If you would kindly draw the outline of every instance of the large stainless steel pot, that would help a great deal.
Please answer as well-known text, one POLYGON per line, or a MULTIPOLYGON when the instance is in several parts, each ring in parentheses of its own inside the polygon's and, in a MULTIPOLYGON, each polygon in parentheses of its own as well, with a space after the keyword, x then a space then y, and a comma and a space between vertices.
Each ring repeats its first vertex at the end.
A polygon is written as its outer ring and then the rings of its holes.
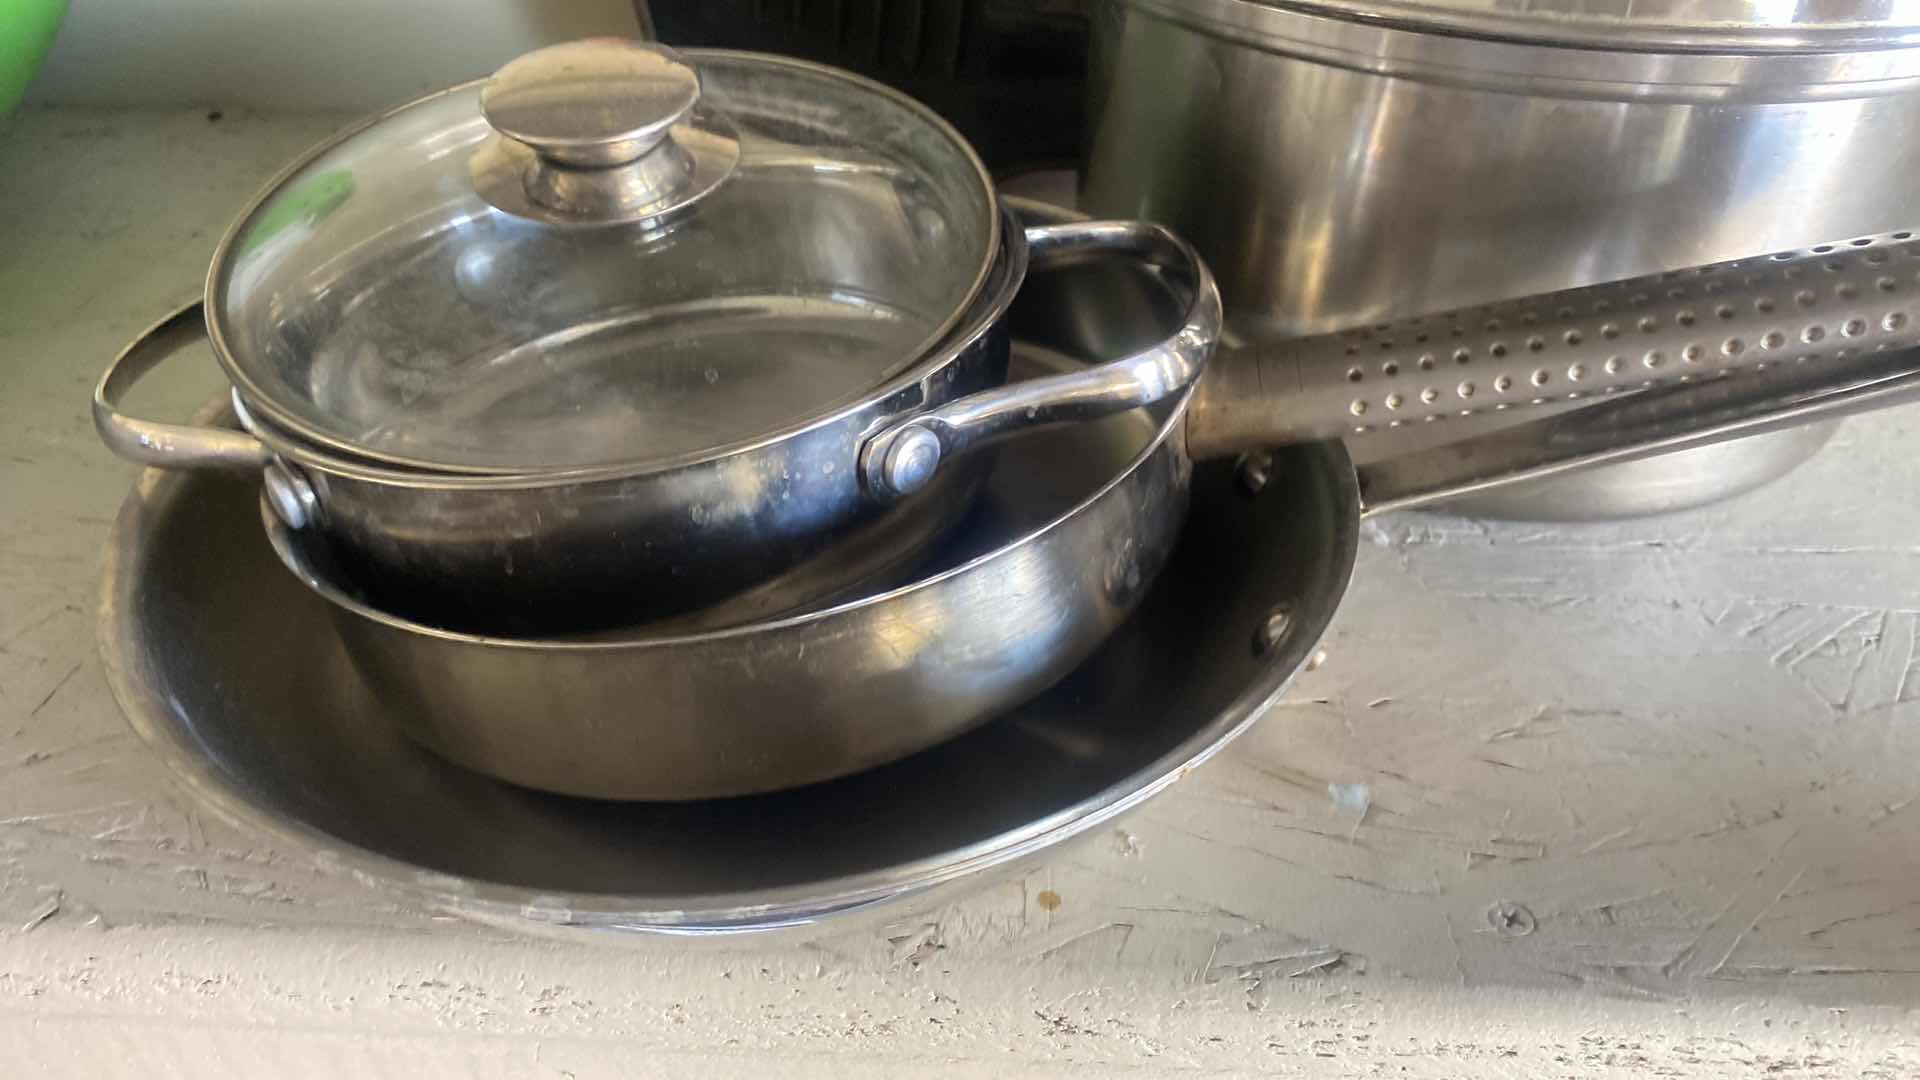
MULTIPOLYGON (((1092 26, 1089 129, 1079 207, 1097 215, 1142 215, 1179 229, 1213 265, 1238 329, 1251 338, 1323 333, 1431 310, 1472 305, 1898 227, 1911 219, 1910 179, 1920 158, 1920 23, 1905 5, 1770 5, 1744 0, 1609 5, 1550 0, 1515 6, 1486 0, 1315 0, 1101 0, 1092 26)), ((1823 443, 1830 429, 1812 428, 1676 460, 1653 459, 1491 506, 1502 514, 1567 518, 1676 508, 1723 495, 1792 466, 1823 443)), ((1413 429, 1352 440, 1356 459, 1387 459, 1431 444, 1413 429)))
MULTIPOLYGON (((673 614, 716 603, 826 554, 851 534, 910 553, 956 520, 981 463, 944 467, 942 494, 887 511, 862 482, 868 457, 884 476, 926 481, 942 448, 911 440, 874 451, 868 436, 905 416, 997 386, 1006 372, 1003 316, 1028 264, 1119 250, 1162 264, 1200 286, 1164 341, 1115 362, 1122 373, 1149 362, 1191 379, 1219 328, 1219 299, 1196 256, 1167 230, 1144 224, 1076 224, 1028 232, 1005 226, 988 177, 964 141, 924 108, 864 79, 784 58, 597 40, 536 51, 481 82, 431 95, 352 129, 295 162, 242 214, 215 254, 204 304, 160 322, 117 359, 94 393, 95 422, 113 450, 150 465, 263 469, 271 504, 287 526, 319 534, 383 602, 465 626, 519 632, 673 614), (125 416, 116 405, 127 386, 169 350, 194 339, 203 323, 250 432, 204 431, 125 416)), ((1051 386, 1069 397, 1110 372, 1082 372, 1051 386)))

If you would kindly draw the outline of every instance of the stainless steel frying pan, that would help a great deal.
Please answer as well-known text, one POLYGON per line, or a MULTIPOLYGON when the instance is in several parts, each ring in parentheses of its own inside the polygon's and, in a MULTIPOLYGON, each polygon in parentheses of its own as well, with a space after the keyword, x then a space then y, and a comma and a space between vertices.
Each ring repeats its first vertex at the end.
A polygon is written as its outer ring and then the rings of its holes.
MULTIPOLYGON (((286 574, 257 528, 257 484, 235 476, 146 469, 123 505, 105 555, 98 630, 107 679, 143 747, 202 808, 271 846, 297 880, 302 866, 355 880, 412 908, 446 911, 506 928, 606 943, 671 935, 674 947, 765 947, 767 935, 807 938, 927 911, 1057 854, 1063 841, 1100 836, 1104 824, 1171 786, 1255 721, 1310 656, 1347 583, 1356 548, 1351 468, 1337 442, 1280 449, 1266 493, 1247 499, 1225 461, 1196 471, 1191 510, 1176 555, 1134 616, 1058 686, 971 732, 891 765, 827 783, 756 797, 685 802, 605 802, 565 798, 500 783, 429 754, 400 733, 410 720, 402 703, 376 692, 348 657, 326 601, 286 574), (1282 603, 1293 612, 1289 636, 1256 654, 1248 637, 1282 603)), ((986 499, 1033 480, 1058 483, 1058 454, 1042 468, 995 470, 986 499)))

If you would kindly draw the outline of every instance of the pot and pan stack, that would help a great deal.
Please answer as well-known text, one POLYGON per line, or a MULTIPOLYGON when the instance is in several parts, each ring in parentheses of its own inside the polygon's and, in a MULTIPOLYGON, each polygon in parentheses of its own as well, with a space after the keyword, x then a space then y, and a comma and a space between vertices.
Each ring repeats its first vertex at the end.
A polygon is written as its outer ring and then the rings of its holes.
MULTIPOLYGON (((376 686, 346 652, 356 637, 340 607, 294 579, 258 531, 258 485, 241 476, 147 470, 125 502, 105 556, 99 631, 107 678, 146 750, 212 813, 262 838, 290 861, 342 873, 407 905, 594 943, 670 934, 677 949, 740 933, 798 938, 893 926, 1052 858, 1065 840, 1108 835, 1120 816, 1169 788, 1261 718, 1317 650, 1355 567, 1363 505, 1388 482, 1409 491, 1421 478, 1355 468, 1339 441, 1318 441, 1193 466, 1186 520, 1170 560, 1129 617, 1059 684, 969 732, 887 765, 826 783, 744 798, 614 803, 548 796, 439 761, 400 735, 422 726, 415 706, 376 686)), ((1062 514, 1101 489, 1156 439, 1155 407, 1029 435, 1004 447, 969 529, 984 546, 958 551, 950 568, 1061 526, 1062 514), (1039 481, 1022 514, 1002 515, 1006 494, 1039 481)), ((1035 277, 1010 311, 1015 369, 1082 363, 1158 337, 1178 298, 1140 264, 1108 262, 1035 277), (1057 347, 1053 365, 1033 365, 1042 339, 1057 347)), ((1767 372, 1612 397, 1582 413, 1584 431, 1557 417, 1535 449, 1587 446, 1628 424, 1656 443, 1666 409, 1711 407, 1730 430, 1768 393, 1782 406, 1794 397, 1767 372)), ((616 757, 654 732, 657 719, 625 704, 582 744, 616 757)), ((869 731, 901 725, 907 700, 865 718, 869 731)), ((782 708, 763 723, 756 742, 767 747, 794 713, 782 708)), ((910 647, 915 620, 903 619, 891 644, 910 647)), ((1057 208, 1020 207, 1036 223, 1059 219, 1057 208)), ((522 732, 556 718, 537 711, 519 718, 522 732)), ((832 730, 851 735, 862 727, 842 716, 832 730)), ((659 739, 647 749, 674 758, 675 748, 659 739)))
MULTIPOLYGON (((1362 427, 1426 424, 1467 411, 1506 413, 1570 394, 1599 404, 1361 468, 1350 479, 1352 516, 1420 506, 1920 398, 1920 241, 1906 234, 1811 250, 1405 321, 1374 332, 1344 333, 1215 354, 1203 375, 1140 404, 1143 379, 1063 373, 1029 379, 912 416, 874 437, 879 447, 922 431, 953 454, 998 435, 1008 415, 1035 429, 1127 414, 1143 422, 1137 448, 1083 498, 977 555, 853 600, 784 618, 698 634, 630 634, 579 641, 518 641, 438 631, 363 604, 269 512, 265 523, 282 561, 333 603, 344 642, 371 686, 403 708, 419 739, 475 769, 533 787, 614 798, 677 799, 781 789, 881 764, 948 739, 1042 690, 1073 669, 1132 614, 1181 540, 1196 459, 1234 459, 1249 495, 1265 486, 1270 447, 1339 436, 1362 427), (1062 399, 1056 387, 1077 378, 1084 396, 1062 399)), ((1135 265, 1037 277, 1010 312, 1010 330, 1027 345, 1082 350, 1102 335, 1073 320, 1088 310, 1109 311, 1109 336, 1142 338, 1167 316, 1126 327, 1111 312, 1178 313, 1191 296, 1135 265)), ((1293 613, 1279 608, 1253 635, 1256 651, 1271 650, 1293 625, 1293 613)), ((1006 445, 1000 469, 1032 468, 1021 455, 1058 452, 1017 438, 1006 445)), ((868 464, 870 485, 912 502, 886 484, 880 465, 868 464)), ((1025 204, 1029 221, 1059 212, 1025 204)))
POLYGON ((787 788, 879 764, 946 738, 1057 681, 1119 624, 1165 559, 1166 548, 1133 543, 1126 509, 1111 505, 1115 555, 1061 551, 1076 570, 990 621, 942 621, 944 604, 972 612, 999 588, 1002 563, 971 573, 945 553, 995 464, 991 444, 1070 417, 1086 421, 1166 399, 1198 377, 1223 321, 1217 291, 1199 257, 1167 229, 1141 222, 1016 221, 970 148, 939 117, 884 87, 819 64, 601 38, 536 51, 482 81, 431 95, 346 131, 283 171, 237 220, 216 251, 204 300, 155 324, 115 359, 93 395, 95 425, 113 450, 150 466, 257 472, 266 528, 290 568, 334 599, 357 662, 386 697, 407 703, 412 735, 458 761, 531 787, 603 797, 682 799, 787 788), (1009 308, 1031 273, 1108 258, 1134 263, 1179 295, 1153 326, 1095 364, 1041 365, 1009 397, 1009 308), (229 378, 238 430, 141 420, 118 404, 141 376, 204 337, 229 378), (964 440, 902 423, 936 407, 972 420, 964 440), (858 604, 907 581, 916 586, 894 604, 858 604), (1099 573, 1114 576, 1113 590, 1082 588, 1099 573))
MULTIPOLYGON (((608 799, 685 800, 788 789, 873 767, 940 743, 1037 694, 1073 670, 1133 613, 1181 542, 1196 459, 1231 459, 1250 495, 1264 489, 1273 445, 1498 420, 1518 423, 1344 477, 1350 515, 1444 499, 1905 400, 1920 380, 1920 241, 1902 232, 1518 301, 1215 352, 1222 305, 1207 266, 1172 232, 1139 222, 1089 222, 996 196, 964 143, 930 115, 871 83, 794 60, 596 40, 530 54, 487 81, 424 98, 321 147, 275 182, 220 247, 204 305, 164 321, 122 353, 95 391, 95 418, 110 447, 148 464, 261 470, 263 523, 282 562, 327 601, 347 655, 415 739, 472 769, 533 788, 608 799), (232 384, 239 430, 169 426, 125 416, 116 405, 126 386, 205 324, 232 384), (944 544, 990 472, 1030 479, 1093 445, 1040 439, 1126 423, 1134 441, 1036 514, 944 544), (1009 382, 1009 339, 1028 359, 1009 382)), ((1297 621, 1278 608, 1255 631, 1255 654, 1269 653, 1297 621)))
MULTIPOLYGON (((1170 378, 1191 378, 1219 327, 1219 301, 1191 249, 1157 225, 1064 225, 1026 233, 1010 225, 973 150, 931 112, 874 83, 809 63, 736 53, 677 54, 650 44, 598 39, 536 51, 484 81, 430 95, 344 133, 285 170, 235 223, 215 254, 204 302, 154 326, 104 378, 94 409, 103 436, 123 455, 158 466, 260 468, 273 509, 290 528, 316 534, 382 604, 485 631, 559 632, 695 611, 706 624, 767 615, 827 597, 937 539, 961 517, 988 461, 943 469, 940 496, 890 510, 862 489, 869 435, 892 420, 996 386, 1006 374, 1005 312, 1028 268, 1108 250, 1160 262, 1199 284, 1194 305, 1127 367, 1166 356, 1170 378), (123 416, 114 402, 149 368, 205 326, 247 432, 202 432, 123 416)), ((930 465, 938 448, 908 440, 876 464, 906 475, 930 465)))

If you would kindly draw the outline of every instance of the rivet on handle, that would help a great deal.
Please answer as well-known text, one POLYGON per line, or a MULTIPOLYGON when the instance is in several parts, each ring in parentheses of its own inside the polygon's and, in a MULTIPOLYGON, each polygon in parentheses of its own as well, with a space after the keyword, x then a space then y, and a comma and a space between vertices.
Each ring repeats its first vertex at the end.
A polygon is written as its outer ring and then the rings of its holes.
POLYGON ((1255 656, 1264 656, 1273 652, 1291 633, 1294 623, 1294 609, 1290 603, 1283 602, 1273 607, 1257 627, 1253 636, 1253 651, 1255 656))
POLYGON ((910 495, 924 488, 936 474, 943 452, 939 436, 925 428, 914 426, 905 429, 888 441, 883 450, 876 478, 887 494, 896 498, 910 495))
POLYGON ((320 511, 319 501, 313 488, 297 468, 278 459, 264 467, 262 474, 263 488, 269 503, 278 517, 291 529, 303 529, 316 520, 320 511))

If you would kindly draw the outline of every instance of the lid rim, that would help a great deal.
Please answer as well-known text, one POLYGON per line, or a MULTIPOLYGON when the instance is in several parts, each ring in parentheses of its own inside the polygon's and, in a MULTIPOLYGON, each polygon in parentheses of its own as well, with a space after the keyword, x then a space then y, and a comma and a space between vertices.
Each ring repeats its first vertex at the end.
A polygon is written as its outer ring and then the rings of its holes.
MULTIPOLYGON (((509 491, 618 480, 696 466, 769 447, 787 439, 844 422, 907 387, 925 381, 927 368, 947 365, 1002 321, 1027 272, 1023 229, 1003 230, 1002 247, 1018 242, 1020 250, 1007 253, 1005 279, 968 310, 969 319, 918 362, 902 370, 875 393, 830 407, 819 415, 718 450, 692 451, 646 461, 567 466, 544 472, 487 472, 464 466, 442 471, 422 469, 308 441, 280 426, 277 419, 235 385, 227 391, 246 429, 280 456, 331 475, 387 486, 439 491, 447 489, 509 491)), ((1012 223, 1015 212, 1002 206, 995 216, 1012 223)))
MULTIPOLYGON (((1898 50, 1920 46, 1920 6, 1896 0, 1902 11, 1912 7, 1913 21, 1852 19, 1827 21, 1743 22, 1726 18, 1699 19, 1594 12, 1585 0, 1533 0, 1525 11, 1503 10, 1484 0, 1365 0, 1232 0, 1237 5, 1283 13, 1324 17, 1377 28, 1450 35, 1493 41, 1622 52, 1774 56, 1898 50)), ((1752 7, 1743 0, 1735 0, 1726 7, 1752 7)), ((1179 0, 1162 0, 1174 7, 1186 6, 1179 0)))
POLYGON ((983 253, 968 286, 923 341, 901 353, 909 360, 854 401, 821 406, 820 414, 704 449, 587 465, 531 466, 480 466, 389 454, 325 430, 281 404, 237 360, 227 325, 226 288, 246 229, 297 174, 330 151, 401 114, 453 95, 483 90, 491 75, 447 86, 361 118, 306 149, 268 179, 244 205, 223 234, 213 253, 203 289, 208 337, 212 353, 234 390, 288 442, 344 457, 371 468, 402 474, 525 482, 541 479, 570 482, 635 475, 693 466, 763 447, 841 418, 924 378, 927 368, 951 361, 951 351, 943 347, 975 310, 1001 254, 1007 227, 991 175, 975 149, 951 124, 925 104, 889 86, 842 69, 796 58, 743 50, 677 49, 689 61, 711 60, 777 67, 842 82, 911 112, 948 142, 970 169, 974 184, 986 207, 983 253))

